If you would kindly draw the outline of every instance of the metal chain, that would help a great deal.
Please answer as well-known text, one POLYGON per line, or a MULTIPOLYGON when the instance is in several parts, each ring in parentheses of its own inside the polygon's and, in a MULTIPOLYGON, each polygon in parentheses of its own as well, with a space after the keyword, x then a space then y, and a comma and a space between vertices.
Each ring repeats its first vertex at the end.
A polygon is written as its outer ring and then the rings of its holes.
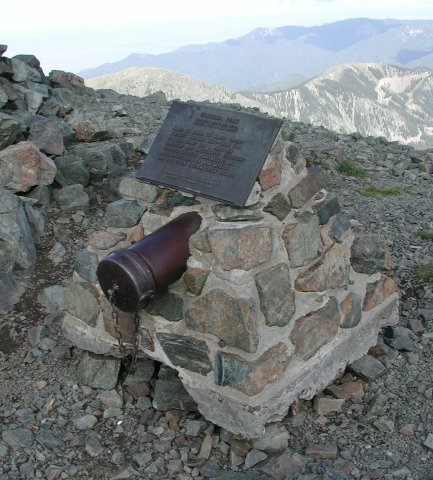
MULTIPOLYGON (((138 361, 139 341, 139 334, 140 319, 138 311, 134 313, 133 321, 134 323, 134 334, 133 351, 131 355, 128 355, 122 337, 120 326, 119 312, 115 304, 115 294, 119 287, 114 284, 112 289, 108 290, 108 299, 112 307, 111 314, 119 347, 119 351, 121 356, 121 359, 127 373, 133 374, 136 369, 138 361)), ((150 290, 142 300, 146 300, 146 305, 154 295, 154 292, 150 290)))
POLYGON ((127 354, 125 345, 123 341, 120 325, 119 313, 117 308, 115 305, 115 293, 119 287, 114 284, 112 289, 108 290, 108 298, 112 308, 111 311, 111 317, 113 322, 122 362, 125 368, 128 373, 134 373, 137 362, 138 344, 138 329, 136 323, 135 317, 137 313, 134 316, 135 325, 134 340, 134 352, 132 358, 129 358, 128 354, 127 354))

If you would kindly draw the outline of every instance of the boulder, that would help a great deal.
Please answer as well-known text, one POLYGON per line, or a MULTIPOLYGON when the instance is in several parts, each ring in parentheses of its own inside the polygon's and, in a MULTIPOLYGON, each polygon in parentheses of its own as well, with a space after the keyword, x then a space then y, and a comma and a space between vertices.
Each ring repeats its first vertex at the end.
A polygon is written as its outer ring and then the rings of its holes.
POLYGON ((0 152, 0 184, 15 192, 22 192, 27 191, 32 187, 38 185, 50 185, 53 181, 57 170, 53 161, 45 155, 39 151, 36 145, 29 141, 24 141, 16 145, 12 145, 0 152))

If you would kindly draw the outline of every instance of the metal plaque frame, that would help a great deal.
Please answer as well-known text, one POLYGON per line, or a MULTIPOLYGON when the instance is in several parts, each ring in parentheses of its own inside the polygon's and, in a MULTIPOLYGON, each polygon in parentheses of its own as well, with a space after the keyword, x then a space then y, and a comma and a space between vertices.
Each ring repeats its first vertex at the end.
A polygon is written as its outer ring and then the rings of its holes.
POLYGON ((149 152, 137 174, 138 179, 188 192, 238 206, 244 205, 281 127, 282 123, 280 119, 265 117, 248 113, 198 104, 175 101, 172 106, 151 147, 149 152))

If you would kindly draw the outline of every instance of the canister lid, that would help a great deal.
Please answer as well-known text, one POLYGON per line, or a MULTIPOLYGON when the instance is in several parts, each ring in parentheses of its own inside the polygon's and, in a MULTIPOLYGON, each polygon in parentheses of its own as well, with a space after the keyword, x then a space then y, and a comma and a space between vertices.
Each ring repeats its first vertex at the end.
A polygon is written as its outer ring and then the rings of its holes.
POLYGON ((134 312, 145 306, 149 297, 155 292, 155 282, 153 276, 145 261, 132 250, 125 248, 120 248, 107 255, 99 264, 96 272, 99 283, 104 293, 111 303, 121 310, 128 312, 134 312))

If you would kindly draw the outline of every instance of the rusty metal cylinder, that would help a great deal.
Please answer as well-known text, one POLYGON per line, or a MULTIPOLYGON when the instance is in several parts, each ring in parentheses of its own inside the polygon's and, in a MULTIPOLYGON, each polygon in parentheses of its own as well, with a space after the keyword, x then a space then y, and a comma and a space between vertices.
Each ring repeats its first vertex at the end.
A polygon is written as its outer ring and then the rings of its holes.
POLYGON ((199 229, 202 220, 199 214, 195 212, 189 212, 181 215, 129 247, 117 249, 109 254, 99 263, 96 274, 100 285, 104 293, 113 304, 120 309, 127 312, 134 312, 145 306, 149 298, 154 294, 163 290, 180 278, 186 269, 189 256, 189 237, 199 229))

